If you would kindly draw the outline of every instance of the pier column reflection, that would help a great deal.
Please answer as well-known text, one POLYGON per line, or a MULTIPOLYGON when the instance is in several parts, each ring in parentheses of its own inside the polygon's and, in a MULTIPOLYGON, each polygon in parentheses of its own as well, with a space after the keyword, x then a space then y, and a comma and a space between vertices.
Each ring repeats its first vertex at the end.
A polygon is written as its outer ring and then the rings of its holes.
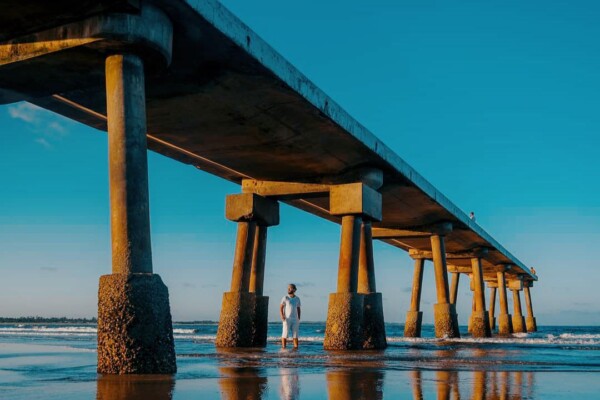
POLYGON ((233 367, 219 367, 219 371, 222 375, 219 379, 219 385, 222 399, 227 400, 261 400, 266 390, 268 381, 266 376, 263 376, 262 372, 259 368, 251 367, 231 366, 233 367))
POLYGON ((327 371, 327 391, 329 400, 350 400, 361 399, 378 400, 383 399, 383 387, 384 373, 379 370, 351 369, 345 369, 341 370, 327 371))
POLYGON ((171 375, 103 375, 98 378, 97 385, 96 400, 145 400, 149 399, 160 400, 171 400, 175 386, 175 378, 171 375))
POLYGON ((423 400, 422 380, 421 376, 422 374, 420 370, 410 371, 410 376, 413 396, 413 400, 423 400))

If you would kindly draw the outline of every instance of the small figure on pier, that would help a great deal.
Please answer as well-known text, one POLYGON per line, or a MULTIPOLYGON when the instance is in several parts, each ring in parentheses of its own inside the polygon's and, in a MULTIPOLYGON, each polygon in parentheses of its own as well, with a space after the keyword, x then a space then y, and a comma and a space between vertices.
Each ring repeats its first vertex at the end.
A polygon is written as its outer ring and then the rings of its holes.
POLYGON ((532 266, 531 271, 533 275, 537 275, 536 271, 534 267, 533 268, 532 266))
POLYGON ((288 294, 282 298, 280 305, 280 316, 283 324, 282 337, 282 348, 285 348, 287 343, 287 339, 290 334, 292 335, 294 345, 294 349, 298 349, 298 332, 301 314, 301 305, 300 298, 295 295, 297 289, 295 284, 288 284, 288 294))
POLYGON ((472 211, 471 210, 469 217, 473 222, 477 222, 476 221, 475 213, 472 211))

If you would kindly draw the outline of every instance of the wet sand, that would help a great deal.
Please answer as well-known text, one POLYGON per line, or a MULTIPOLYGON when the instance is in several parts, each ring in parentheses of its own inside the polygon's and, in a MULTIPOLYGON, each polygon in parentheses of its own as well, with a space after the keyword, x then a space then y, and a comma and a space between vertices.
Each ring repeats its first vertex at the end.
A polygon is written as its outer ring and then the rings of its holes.
POLYGON ((357 353, 347 356, 337 355, 327 362, 310 363, 312 355, 288 350, 283 352, 239 351, 216 352, 206 356, 178 358, 179 372, 173 376, 100 376, 96 374, 96 352, 89 350, 47 345, 0 343, 0 399, 92 399, 120 400, 155 399, 161 400, 180 399, 334 399, 338 400, 395 398, 418 399, 594 399, 600 397, 600 382, 597 372, 557 371, 482 370, 411 370, 408 363, 405 368, 392 367, 384 361, 373 361, 372 353, 362 357, 357 353))

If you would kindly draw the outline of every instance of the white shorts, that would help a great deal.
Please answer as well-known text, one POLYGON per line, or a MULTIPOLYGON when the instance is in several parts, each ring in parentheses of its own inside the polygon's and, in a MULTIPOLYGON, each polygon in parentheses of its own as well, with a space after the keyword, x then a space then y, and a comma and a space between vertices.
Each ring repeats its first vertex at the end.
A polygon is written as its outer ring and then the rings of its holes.
POLYGON ((286 338, 289 336, 290 330, 292 334, 292 337, 297 339, 298 337, 298 333, 299 325, 300 321, 295 319, 287 319, 283 321, 282 338, 286 338))

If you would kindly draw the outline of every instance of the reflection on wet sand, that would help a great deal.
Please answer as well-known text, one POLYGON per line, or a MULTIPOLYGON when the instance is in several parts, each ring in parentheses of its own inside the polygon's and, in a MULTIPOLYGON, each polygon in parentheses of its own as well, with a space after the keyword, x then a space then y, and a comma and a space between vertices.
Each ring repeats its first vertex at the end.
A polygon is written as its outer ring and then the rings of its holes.
POLYGON ((219 371, 221 375, 219 379, 219 383, 222 399, 231 400, 261 400, 267 386, 267 379, 260 368, 250 367, 219 367, 219 371))
POLYGON ((327 372, 327 384, 328 398, 331 400, 371 399, 375 400, 383 398, 383 388, 384 372, 380 370, 367 370, 359 368, 351 368, 353 369, 333 370, 327 372))
POLYGON ((145 400, 149 399, 164 400, 171 400, 176 381, 172 375, 107 375, 101 376, 97 379, 97 400, 145 400))
POLYGON ((300 393, 298 368, 281 368, 280 371, 281 376, 280 387, 280 399, 285 400, 298 400, 300 393))
MULTIPOLYGON (((523 385, 523 372, 518 371, 514 372, 460 371, 437 371, 435 374, 435 380, 437 388, 437 400, 456 400, 461 399, 460 377, 464 382, 468 382, 471 375, 472 389, 463 385, 462 391, 465 399, 478 400, 520 400, 524 398, 531 398, 533 395, 534 373, 527 371, 527 384, 523 385), (527 395, 523 398, 523 389, 525 388, 527 395)), ((423 400, 423 380, 421 371, 415 371, 411 373, 413 399, 423 400)))

